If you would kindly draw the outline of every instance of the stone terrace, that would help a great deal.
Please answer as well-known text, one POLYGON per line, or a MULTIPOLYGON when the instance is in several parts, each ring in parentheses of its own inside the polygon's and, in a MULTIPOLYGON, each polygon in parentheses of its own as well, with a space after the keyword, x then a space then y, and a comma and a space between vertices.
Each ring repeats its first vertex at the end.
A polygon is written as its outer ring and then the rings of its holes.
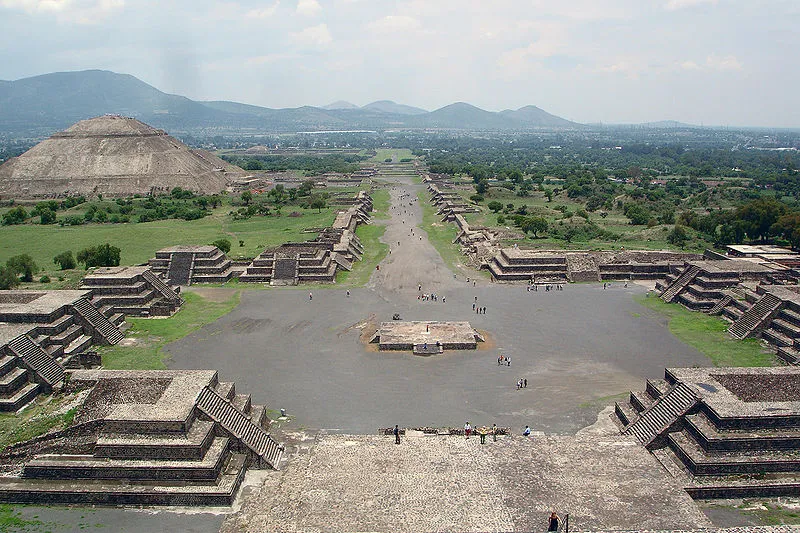
POLYGON ((0 411, 16 411, 32 400, 40 393, 46 393, 60 386, 67 366, 82 366, 96 361, 84 353, 93 344, 115 344, 124 337, 117 326, 97 310, 88 299, 92 296, 90 291, 63 290, 59 291, 0 291, 0 411))
POLYGON ((70 390, 89 390, 70 427, 11 446, 3 452, 4 462, 22 463, 20 472, 0 479, 0 501, 34 503, 72 503, 150 505, 230 505, 249 466, 278 468, 284 450, 266 432, 269 423, 264 406, 251 405, 250 395, 236 393, 234 384, 219 382, 215 370, 176 371, 73 371, 69 384, 70 390))
POLYGON ((664 380, 648 380, 644 392, 632 391, 628 403, 617 403, 616 412, 625 433, 636 436, 685 487, 692 496, 698 498, 717 498, 795 496, 800 492, 800 369, 793 367, 769 368, 688 368, 666 369, 664 380))
POLYGON ((82 289, 92 290, 92 303, 113 321, 122 315, 153 316, 169 316, 176 312, 183 302, 180 296, 173 290, 147 266, 134 266, 130 267, 103 267, 95 269, 82 280, 82 289))
POLYGON ((176 246, 159 250, 155 258, 150 260, 149 264, 154 271, 165 279, 167 283, 174 286, 189 285, 193 283, 224 283, 240 274, 243 269, 235 266, 220 249, 215 246, 176 246))
POLYGON ((395 531, 541 531, 551 510, 570 514, 570 529, 657 529, 707 527, 710 523, 648 453, 627 436, 588 433, 570 437, 500 437, 496 443, 489 437, 483 447, 477 437, 405 436, 397 446, 392 436, 318 435, 315 440, 298 442, 300 452, 283 472, 268 472, 263 485, 247 497, 241 510, 224 523, 221 531, 395 531))

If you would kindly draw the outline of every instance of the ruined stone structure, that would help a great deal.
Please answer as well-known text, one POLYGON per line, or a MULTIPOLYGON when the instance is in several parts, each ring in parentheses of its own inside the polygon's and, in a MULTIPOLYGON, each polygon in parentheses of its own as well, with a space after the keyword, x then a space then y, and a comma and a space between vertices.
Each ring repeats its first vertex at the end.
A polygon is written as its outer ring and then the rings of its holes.
POLYGON ((380 350, 403 350, 412 351, 417 355, 429 355, 442 353, 444 349, 457 350, 473 350, 477 348, 477 343, 486 341, 482 335, 472 328, 469 322, 412 321, 408 322, 381 322, 379 328, 371 339, 369 343, 377 343, 380 350))
POLYGON ((733 498, 759 496, 794 496, 800 493, 800 459, 800 369, 793 367, 771 368, 687 368, 665 369, 665 380, 647 380, 645 392, 631 391, 628 402, 617 402, 615 410, 622 432, 634 437, 657 457, 666 469, 681 481, 693 498, 733 498))
POLYGON ((140 371, 79 370, 71 373, 69 391, 85 391, 73 425, 62 431, 52 432, 6 449, 0 457, 5 464, 17 463, 16 476, 0 478, 0 501, 55 504, 60 503, 147 505, 231 505, 247 468, 279 468, 284 449, 268 434, 269 423, 264 406, 253 405, 248 394, 237 394, 234 384, 219 381, 215 370, 140 371))
POLYGON ((156 257, 150 260, 149 264, 153 271, 162 277, 171 286, 183 286, 195 283, 224 283, 237 276, 241 272, 223 252, 215 246, 206 245, 204 246, 176 246, 163 249, 156 252, 156 257))
POLYGON ((360 260, 364 252, 363 247, 355 232, 358 225, 362 223, 369 223, 372 209, 372 198, 364 191, 360 191, 355 199, 355 203, 346 210, 338 213, 332 226, 321 231, 317 238, 307 242, 297 243, 286 243, 275 249, 267 249, 252 262, 238 278, 243 282, 264 282, 273 285, 296 285, 301 282, 334 282, 338 269, 351 270, 353 262, 360 260))
POLYGON ((225 190, 231 180, 245 177, 245 172, 204 151, 191 149, 162 130, 155 129, 132 118, 107 115, 82 121, 38 144, 20 156, 9 160, 0 167, 0 196, 8 198, 51 198, 72 195, 102 195, 110 197, 121 197, 169 192, 176 187, 202 194, 218 193, 225 190))
POLYGON ((678 302, 691 309, 722 317, 731 322, 728 333, 737 338, 760 337, 774 347, 778 356, 792 364, 800 363, 800 287, 795 284, 794 271, 785 265, 757 260, 739 259, 703 261, 689 261, 657 283, 656 287, 665 303, 678 302))
POLYGON ((173 290, 147 266, 135 266, 131 267, 103 267, 95 269, 83 278, 81 289, 91 290, 91 302, 104 314, 119 314, 141 316, 170 316, 178 310, 183 302, 180 296, 173 290))
POLYGON ((125 317, 120 314, 103 315, 90 301, 91 291, 15 291, 0 291, 0 411, 16 411, 28 403, 41 393, 48 393, 62 384, 66 367, 85 365, 88 359, 81 357, 92 344, 117 344, 123 337, 117 326, 125 317))
POLYGON ((649 279, 662 278, 681 265, 688 259, 699 259, 699 254, 659 251, 598 251, 529 250, 516 248, 503 248, 485 266, 497 281, 570 281, 574 282, 649 279))

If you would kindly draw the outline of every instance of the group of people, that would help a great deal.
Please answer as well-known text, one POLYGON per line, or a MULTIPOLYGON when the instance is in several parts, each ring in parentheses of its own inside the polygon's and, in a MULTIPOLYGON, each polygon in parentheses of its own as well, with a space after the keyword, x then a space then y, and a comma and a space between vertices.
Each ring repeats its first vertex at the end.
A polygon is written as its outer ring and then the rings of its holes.
MULTIPOLYGON (((418 295, 418 300, 425 301, 438 301, 439 297, 434 293, 428 294, 422 293, 418 295)), ((446 297, 442 297, 441 299, 442 303, 446 303, 446 297)))
POLYGON ((527 379, 525 378, 520 378, 517 383, 517 390, 524 389, 522 388, 527 388, 527 379))
POLYGON ((502 354, 498 356, 498 366, 505 364, 508 366, 512 365, 511 364, 511 357, 502 354))
MULTIPOLYGON (((485 426, 475 429, 474 432, 478 434, 480 438, 481 444, 485 444, 485 439, 487 434, 491 434, 493 438, 493 441, 497 442, 497 437, 498 429, 496 424, 492 424, 491 429, 485 426)), ((473 429, 469 421, 466 421, 464 427, 464 434, 466 439, 469 439, 473 432, 473 429)))

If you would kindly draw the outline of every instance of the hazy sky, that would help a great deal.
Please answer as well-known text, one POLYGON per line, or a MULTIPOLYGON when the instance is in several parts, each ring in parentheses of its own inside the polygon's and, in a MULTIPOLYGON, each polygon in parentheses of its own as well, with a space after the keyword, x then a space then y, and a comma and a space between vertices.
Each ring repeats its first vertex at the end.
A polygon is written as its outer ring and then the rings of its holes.
POLYGON ((322 105, 341 99, 362 105, 382 98, 431 110, 459 100, 493 111, 531 104, 577 122, 638 122, 671 119, 707 125, 800 126, 800 0, 281 0, 220 2, 191 0, 0 0, 0 79, 12 80, 48 72, 97 68, 132 74, 164 91, 199 99, 231 100, 271 107, 322 105))

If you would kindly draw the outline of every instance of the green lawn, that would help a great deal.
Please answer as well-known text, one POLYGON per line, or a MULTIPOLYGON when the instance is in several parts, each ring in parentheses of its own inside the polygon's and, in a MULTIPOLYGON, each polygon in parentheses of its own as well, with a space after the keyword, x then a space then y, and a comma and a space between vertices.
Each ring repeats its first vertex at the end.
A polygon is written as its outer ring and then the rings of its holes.
POLYGON ((377 264, 384 259, 388 252, 389 248, 387 244, 380 242, 380 238, 384 234, 386 227, 382 225, 369 224, 365 225, 361 224, 356 230, 356 234, 364 247, 364 254, 361 260, 354 263, 352 271, 348 272, 343 270, 338 271, 336 277, 336 286, 364 286, 368 281, 377 264))
POLYGON ((410 149, 377 149, 375 155, 369 160, 373 162, 383 162, 387 159, 392 159, 394 163, 399 163, 401 159, 406 159, 414 157, 410 149))
POLYGON ((126 332, 126 339, 134 339, 135 343, 131 345, 118 345, 100 348, 104 369, 165 369, 165 355, 161 350, 166 344, 182 338, 206 324, 213 322, 231 311, 238 305, 240 298, 240 291, 236 290, 227 300, 221 302, 211 301, 194 292, 188 291, 181 293, 186 302, 177 313, 169 318, 127 318, 132 327, 126 332))
POLYGON ((296 209, 302 215, 298 217, 287 216, 294 208, 285 207, 282 216, 254 217, 247 220, 234 221, 228 214, 230 207, 216 209, 213 215, 194 221, 166 220, 143 223, 109 224, 92 224, 80 226, 44 226, 31 224, 0 227, 0 262, 4 263, 11 256, 26 253, 32 256, 40 267, 52 269, 52 258, 62 251, 71 250, 75 253, 84 248, 108 242, 121 249, 121 265, 132 265, 144 263, 154 256, 157 250, 173 245, 199 245, 208 244, 220 238, 226 238, 233 244, 229 255, 232 259, 255 257, 267 247, 277 246, 288 241, 305 241, 316 237, 316 233, 303 232, 307 228, 317 228, 329 226, 334 221, 336 209, 328 208, 319 213, 314 209, 296 209), (244 246, 239 246, 239 240, 244 241, 244 246))
POLYGON ((728 323, 720 318, 689 310, 678 304, 667 304, 658 297, 638 295, 633 299, 643 306, 669 318, 669 329, 677 338, 695 348, 709 358, 716 367, 752 367, 773 366, 777 362, 774 354, 762 348, 759 339, 736 340, 727 334, 728 323))
POLYGON ((373 207, 374 213, 372 213, 372 217, 376 219, 389 219, 390 195, 389 191, 385 189, 379 189, 372 192, 371 195, 373 202, 373 207))

